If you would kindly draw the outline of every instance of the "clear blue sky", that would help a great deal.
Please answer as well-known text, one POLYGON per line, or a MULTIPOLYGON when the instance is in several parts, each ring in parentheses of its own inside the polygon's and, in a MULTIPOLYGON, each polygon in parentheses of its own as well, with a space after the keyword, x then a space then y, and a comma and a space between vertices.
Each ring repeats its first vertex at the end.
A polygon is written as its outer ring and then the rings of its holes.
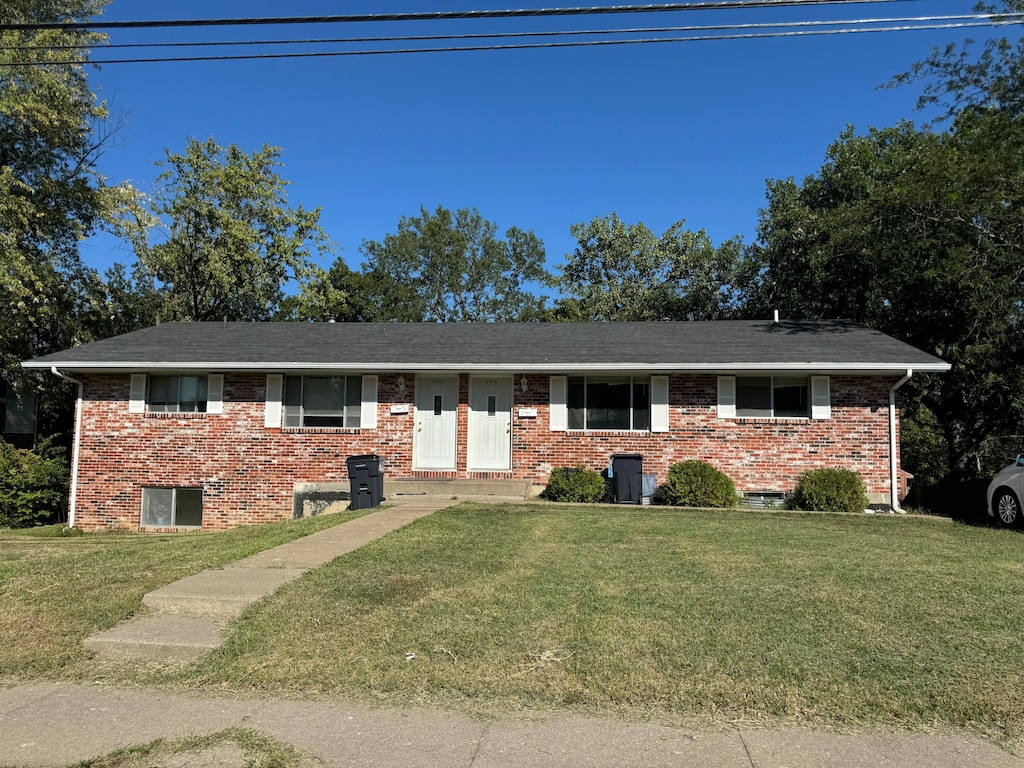
MULTIPOLYGON (((753 240, 767 178, 802 177, 821 167, 827 146, 848 123, 860 130, 923 117, 913 111, 918 89, 877 90, 878 86, 926 55, 930 46, 997 33, 982 29, 565 49, 223 62, 107 65, 89 77, 124 123, 99 165, 111 182, 128 179, 148 191, 165 148, 180 152, 188 136, 255 149, 266 143, 282 147, 290 202, 323 209, 321 222, 350 265, 358 269, 360 242, 394 232, 400 216, 418 213, 419 206, 475 207, 503 231, 511 225, 534 230, 545 243, 552 267, 574 246, 569 225, 615 211, 626 221, 642 221, 658 234, 681 218, 693 229, 705 228, 716 243, 737 234, 753 240)), ((969 13, 974 0, 911 1, 821 8, 711 11, 535 21, 448 21, 395 25, 334 25, 208 30, 114 31, 111 42, 410 34, 539 28, 559 29, 935 15, 969 13)), ((521 7, 515 3, 292 0, 289 4, 264 0, 182 0, 158 4, 114 0, 104 17, 111 20, 332 14, 521 7)), ((86 243, 86 261, 102 270, 113 261, 132 262, 132 255, 108 237, 86 243)), ((152 55, 158 51, 102 51, 96 55, 152 55)), ((570 4, 547 1, 531 7, 570 4)))

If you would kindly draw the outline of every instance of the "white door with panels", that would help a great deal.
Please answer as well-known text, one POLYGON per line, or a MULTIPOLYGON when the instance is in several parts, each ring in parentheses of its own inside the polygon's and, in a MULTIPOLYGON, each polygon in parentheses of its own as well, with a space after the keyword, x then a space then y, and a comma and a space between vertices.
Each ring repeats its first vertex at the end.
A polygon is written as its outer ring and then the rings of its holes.
POLYGON ((473 377, 470 382, 470 403, 468 443, 468 468, 472 470, 511 470, 512 383, 512 377, 473 377))
POLYGON ((426 470, 454 470, 456 465, 458 389, 458 376, 437 376, 423 375, 416 378, 416 411, 414 445, 415 469, 426 470))

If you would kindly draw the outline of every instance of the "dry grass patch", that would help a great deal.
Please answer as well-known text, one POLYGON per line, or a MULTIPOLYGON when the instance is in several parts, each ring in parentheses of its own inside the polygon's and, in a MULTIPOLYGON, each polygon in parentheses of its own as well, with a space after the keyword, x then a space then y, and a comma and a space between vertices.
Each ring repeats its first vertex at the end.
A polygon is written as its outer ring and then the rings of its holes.
POLYGON ((59 533, 59 529, 0 532, 0 664, 0 677, 77 677, 90 675, 82 640, 93 632, 110 627, 140 610, 142 596, 153 589, 208 568, 217 567, 355 517, 360 513, 346 513, 298 521, 246 527, 223 532, 199 532, 178 534, 102 533, 49 538, 46 533, 59 533))
POLYGON ((928 520, 746 512, 707 512, 467 504, 440 512, 311 573, 244 615, 226 646, 176 679, 183 683, 246 691, 336 695, 377 701, 488 709, 560 707, 643 716, 792 720, 839 724, 949 725, 1014 735, 1024 733, 1024 641, 1019 581, 1007 577, 1024 563, 1024 539, 1010 532, 965 527, 928 520))

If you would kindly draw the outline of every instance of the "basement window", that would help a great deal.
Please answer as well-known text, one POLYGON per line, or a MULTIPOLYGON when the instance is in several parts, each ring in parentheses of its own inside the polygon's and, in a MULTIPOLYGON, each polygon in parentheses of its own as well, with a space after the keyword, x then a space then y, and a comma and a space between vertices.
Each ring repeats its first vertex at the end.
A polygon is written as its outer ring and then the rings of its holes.
POLYGON ((203 489, 192 487, 151 487, 142 489, 142 504, 141 527, 201 527, 203 514, 203 489))

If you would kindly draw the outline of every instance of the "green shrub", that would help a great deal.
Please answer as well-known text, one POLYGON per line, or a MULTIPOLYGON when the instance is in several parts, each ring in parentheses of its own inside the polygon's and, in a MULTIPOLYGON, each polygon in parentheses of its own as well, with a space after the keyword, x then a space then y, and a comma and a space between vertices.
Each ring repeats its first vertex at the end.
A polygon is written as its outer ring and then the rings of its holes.
POLYGON ((0 527, 19 528, 52 522, 62 514, 66 507, 69 484, 68 467, 61 448, 53 446, 49 438, 41 442, 35 452, 25 449, 18 449, 0 439, 0 527))
POLYGON ((574 468, 557 468, 552 471, 546 491, 546 496, 549 500, 564 502, 598 502, 604 500, 606 493, 605 480, 598 471, 586 468, 581 465, 574 468))
POLYGON ((673 464, 668 471, 667 479, 661 490, 662 497, 671 505, 697 507, 731 507, 736 505, 738 498, 733 481, 726 475, 707 462, 695 460, 673 464))
POLYGON ((807 471, 801 474, 789 502, 790 509, 832 512, 862 512, 869 504, 862 478, 856 471, 840 468, 823 468, 807 471))

